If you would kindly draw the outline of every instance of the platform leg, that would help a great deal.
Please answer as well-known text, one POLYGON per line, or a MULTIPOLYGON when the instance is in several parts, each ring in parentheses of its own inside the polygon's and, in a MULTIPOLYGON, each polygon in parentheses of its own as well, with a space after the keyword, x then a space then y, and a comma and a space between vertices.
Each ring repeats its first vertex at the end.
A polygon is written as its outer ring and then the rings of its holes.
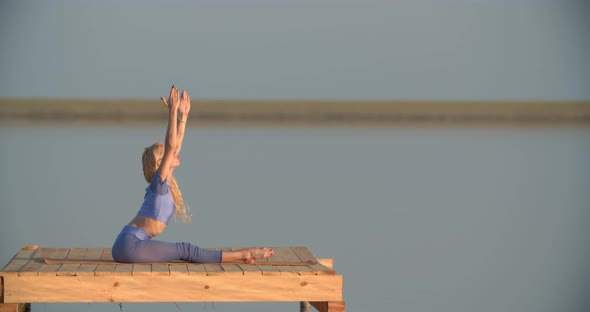
POLYGON ((310 304, 320 312, 345 312, 345 302, 343 301, 332 301, 330 302, 310 302, 310 304))
POLYGON ((27 303, 18 303, 20 304, 12 303, 9 304, 5 303, 0 303, 0 312, 30 312, 31 310, 31 304, 27 303))
POLYGON ((300 303, 300 312, 310 312, 311 310, 311 306, 309 302, 303 301, 301 302, 300 303))
POLYGON ((31 304, 29 303, 4 303, 4 281, 3 277, 0 277, 0 312, 30 312, 31 310, 31 304))

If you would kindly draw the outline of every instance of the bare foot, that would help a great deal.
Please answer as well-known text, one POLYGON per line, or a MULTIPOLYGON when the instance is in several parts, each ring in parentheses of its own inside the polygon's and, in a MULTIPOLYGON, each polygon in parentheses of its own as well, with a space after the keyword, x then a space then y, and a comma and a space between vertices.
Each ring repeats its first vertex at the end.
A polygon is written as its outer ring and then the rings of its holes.
POLYGON ((261 259, 265 259, 274 255, 274 250, 270 248, 245 248, 240 250, 230 251, 222 251, 222 258, 221 262, 232 262, 238 260, 248 264, 254 263, 257 260, 261 259))
POLYGON ((244 263, 251 264, 260 259, 265 259, 270 257, 274 255, 274 250, 270 248, 248 248, 242 250, 243 254, 243 259, 244 263))

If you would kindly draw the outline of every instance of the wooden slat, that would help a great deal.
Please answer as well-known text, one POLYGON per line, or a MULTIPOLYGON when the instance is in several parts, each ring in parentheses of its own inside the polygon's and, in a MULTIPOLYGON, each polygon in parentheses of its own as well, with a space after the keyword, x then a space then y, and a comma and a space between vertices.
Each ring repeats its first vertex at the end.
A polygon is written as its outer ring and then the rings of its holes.
POLYGON ((151 276, 152 274, 152 265, 150 264, 134 264, 133 266, 132 275, 137 276, 151 276))
MULTIPOLYGON (((275 265, 273 265, 273 266, 275 270, 280 272, 280 275, 286 274, 299 275, 297 270, 298 269, 294 267, 275 265)), ((277 247, 273 247, 274 251, 275 251, 274 255, 268 258, 268 262, 277 263, 282 263, 286 262, 284 258, 282 257, 281 253, 281 249, 277 247)))
POLYGON ((294 253, 291 248, 287 247, 275 247, 274 249, 275 253, 280 255, 284 262, 299 262, 300 260, 294 253))
MULTIPOLYGON (((57 272, 58 277, 59 276, 75 276, 80 264, 65 264, 61 266, 61 267, 57 272)), ((78 260, 80 259, 84 259, 85 255, 87 251, 87 248, 72 248, 66 258, 66 260, 70 260, 74 259, 78 260)))
POLYGON ((43 259, 52 255, 55 249, 49 248, 39 248, 37 252, 34 256, 34 259, 27 264, 26 266, 21 269, 18 275, 21 276, 37 276, 40 269, 44 264, 43 259))
MULTIPOLYGON (((220 265, 225 275, 226 274, 243 275, 243 271, 239 266, 237 263, 220 263, 220 265)), ((216 250, 220 250, 224 252, 233 251, 238 250, 233 248, 236 248, 234 247, 224 247, 220 248, 213 248, 216 250)), ((214 275, 218 274, 217 272, 212 275, 214 275)), ((205 266, 209 266, 212 264, 209 264, 205 266)))
POLYGON ((190 264, 187 264, 188 273, 192 276, 199 275, 204 276, 202 275, 207 275, 207 272, 204 265, 203 264, 189 263, 190 264))
MULTIPOLYGON (((301 260, 290 247, 277 247, 278 251, 286 262, 293 262, 293 263, 301 261, 301 260)), ((287 270, 291 272, 297 272, 297 274, 302 275, 312 275, 317 274, 315 270, 307 266, 300 266, 296 267, 290 267, 287 269, 283 268, 283 270, 287 270)))
MULTIPOLYGON (((61 268, 61 265, 46 265, 44 264, 38 271, 38 275, 41 276, 53 276, 57 275, 57 271, 61 268)), ((50 258, 54 259, 65 260, 70 250, 71 249, 65 248, 55 248, 53 252, 50 257, 50 258)))
POLYGON ((185 276, 189 274, 187 264, 183 264, 185 265, 172 265, 169 267, 171 276, 185 276))
POLYGON ((267 264, 265 264, 269 262, 268 259, 258 259, 255 263, 256 267, 261 270, 262 274, 262 275, 267 276, 280 275, 280 271, 277 268, 267 264))
MULTIPOLYGON (((266 259, 266 261, 271 262, 279 263, 281 262, 285 262, 284 258, 281 255, 281 251, 278 247, 274 247, 273 250, 275 251, 274 255, 273 255, 266 259)), ((262 260, 261 258, 260 260, 262 260)))
MULTIPOLYGON (((79 276, 87 276, 94 275, 96 270, 98 266, 97 264, 81 264, 78 269, 77 274, 79 276)), ((88 248, 86 253, 84 257, 84 260, 100 260, 103 250, 100 248, 88 248)))
POLYGON ((133 270, 134 266, 132 265, 122 264, 124 265, 115 265, 113 272, 113 275, 116 276, 129 276, 133 275, 133 270))
MULTIPOLYGON (((313 254, 305 247, 291 247, 291 248, 295 254, 299 257, 302 262, 310 261, 317 261, 317 260, 313 254)), ((335 274, 334 270, 333 270, 318 263, 318 264, 313 265, 309 265, 310 268, 316 271, 316 274, 321 275, 333 275, 335 274)))
POLYGON ((206 271, 208 276, 214 276, 227 274, 223 268, 220 264, 216 264, 213 263, 209 264, 204 264, 205 268, 206 271))
POLYGON ((2 270, 1 275, 7 275, 12 274, 17 275, 19 271, 25 267, 28 263, 32 261, 34 254, 39 250, 33 250, 21 249, 12 259, 2 270))
POLYGON ((243 275, 244 273, 244 272, 238 264, 228 263, 222 263, 221 265, 222 269, 227 273, 225 274, 243 275))
POLYGON ((254 265, 238 264, 242 270, 244 272, 241 274, 246 275, 262 275, 263 273, 261 269, 258 266, 254 265))
POLYGON ((103 251, 101 255, 101 260, 109 260, 114 261, 113 257, 112 256, 112 252, 111 248, 103 248, 103 251))
MULTIPOLYGON (((116 267, 117 266, 113 263, 114 264, 99 264, 96 269, 95 271, 95 275, 98 276, 108 276, 113 275, 116 267)), ((101 252, 100 260, 112 260, 112 256, 111 249, 107 248, 103 248, 101 252)))
MULTIPOLYGON (((53 258, 56 253, 58 248, 41 248, 40 252, 44 252, 47 257, 51 257, 53 258)), ((42 263, 40 267, 37 268, 37 274, 35 275, 48 275, 45 273, 40 273, 43 272, 47 272, 47 271, 49 268, 49 266, 43 263, 42 263)), ((56 272, 59 267, 55 269, 56 272)))

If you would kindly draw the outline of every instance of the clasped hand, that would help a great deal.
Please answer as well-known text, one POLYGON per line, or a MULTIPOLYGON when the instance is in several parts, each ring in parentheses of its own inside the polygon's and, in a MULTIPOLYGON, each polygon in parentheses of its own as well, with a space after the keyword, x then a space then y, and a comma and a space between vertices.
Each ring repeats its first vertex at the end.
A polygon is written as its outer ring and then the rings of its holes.
POLYGON ((187 90, 183 90, 179 96, 179 90, 173 85, 170 90, 169 97, 167 101, 163 96, 161 99, 165 107, 173 111, 177 110, 182 116, 186 116, 190 111, 191 106, 190 101, 190 97, 186 91, 187 90))

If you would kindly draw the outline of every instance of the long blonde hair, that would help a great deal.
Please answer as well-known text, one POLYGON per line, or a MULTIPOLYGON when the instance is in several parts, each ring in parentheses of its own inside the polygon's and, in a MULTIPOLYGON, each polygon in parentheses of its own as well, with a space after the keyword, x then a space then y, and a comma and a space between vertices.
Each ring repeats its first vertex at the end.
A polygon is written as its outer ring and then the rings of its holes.
MULTIPOLYGON (((146 147, 142 155, 142 159, 143 173, 146 180, 149 184, 158 168, 157 162, 162 159, 164 152, 164 145, 160 141, 148 147, 146 147)), ((175 177, 171 175, 168 179, 170 185, 169 190, 175 205, 175 218, 178 216, 185 224, 191 221, 190 209, 185 203, 175 177)))

